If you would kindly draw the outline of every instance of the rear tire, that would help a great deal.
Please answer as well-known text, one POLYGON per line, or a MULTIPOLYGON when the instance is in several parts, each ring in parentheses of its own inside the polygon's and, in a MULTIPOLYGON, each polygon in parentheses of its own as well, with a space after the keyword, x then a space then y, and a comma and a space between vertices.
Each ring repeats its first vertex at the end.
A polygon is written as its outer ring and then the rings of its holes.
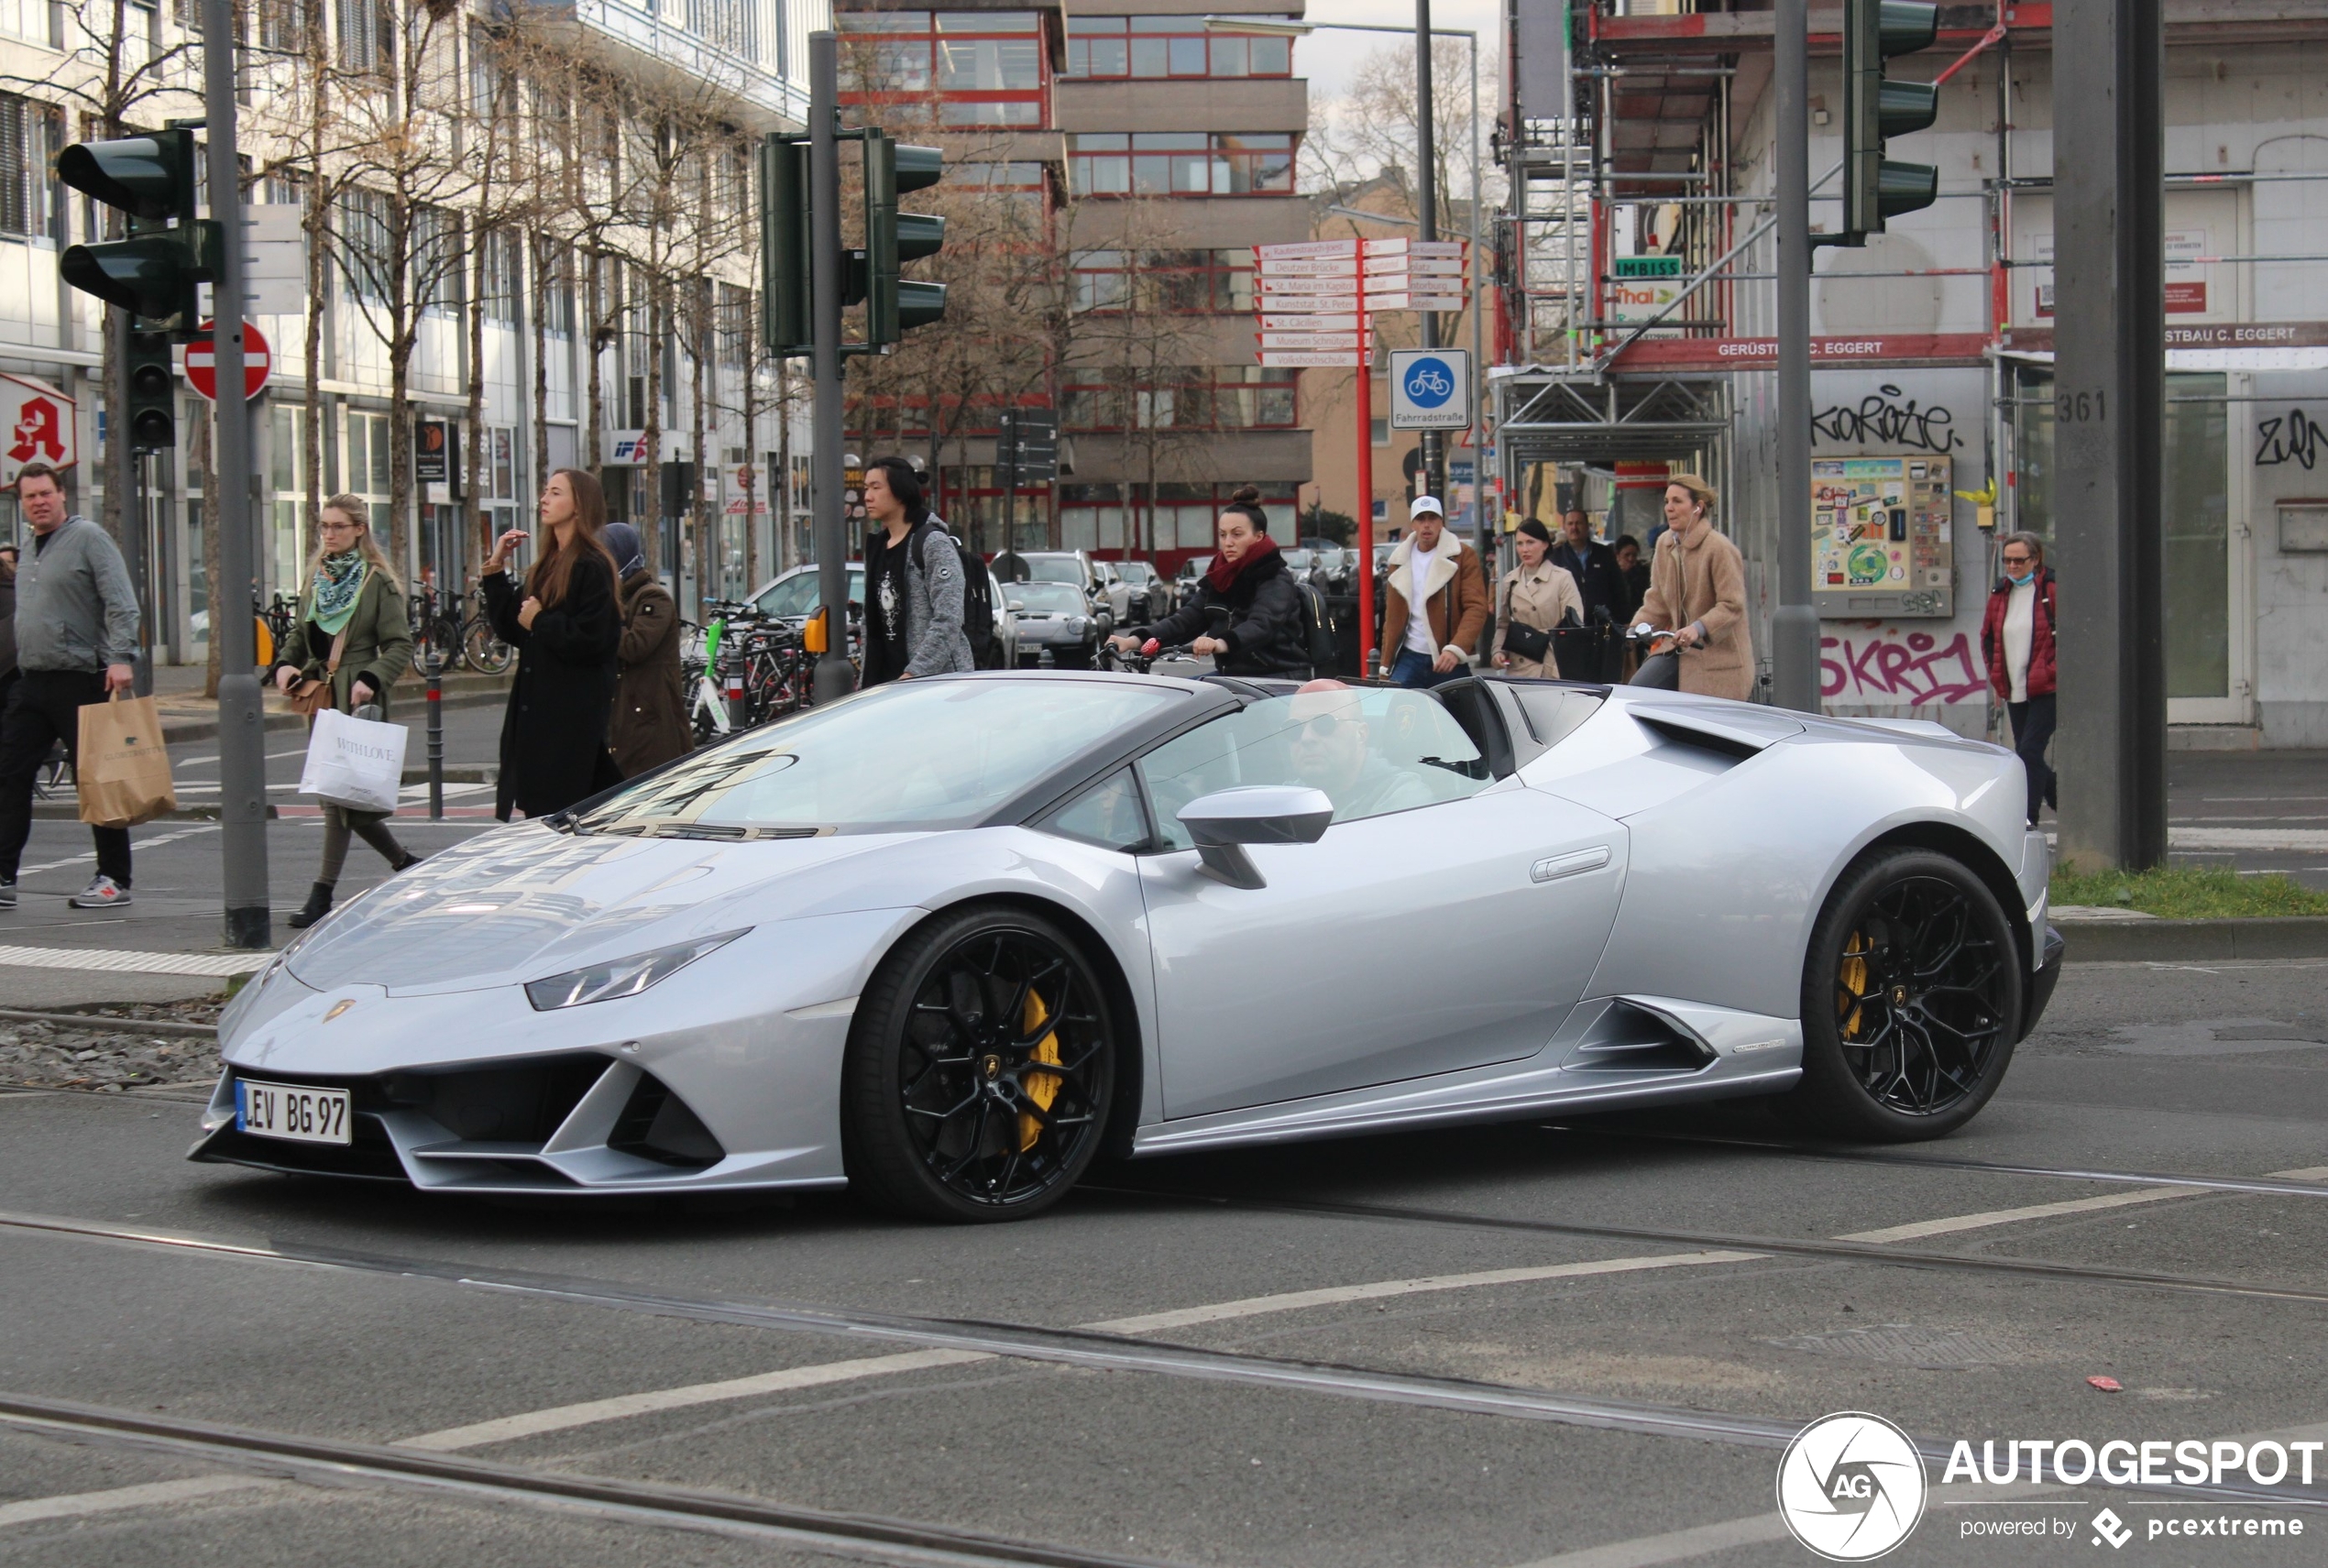
POLYGON ((1050 921, 1015 906, 971 905, 923 925, 885 958, 860 1000, 844 1059, 841 1102, 844 1165, 853 1192, 875 1207, 908 1216, 961 1223, 1028 1218, 1060 1200, 1099 1152, 1114 1088, 1115 1026, 1101 979, 1073 939, 1050 921))
POLYGON ((1797 1086, 1774 1102, 1783 1116, 1813 1135, 1843 1141, 1901 1142, 1943 1137, 1967 1123, 1993 1095, 2009 1066, 2024 1001, 2025 968, 2010 922, 1985 883, 1958 861, 1936 851, 1898 848, 1872 850, 1846 870, 1812 931, 1802 981, 1803 1075, 1797 1086))

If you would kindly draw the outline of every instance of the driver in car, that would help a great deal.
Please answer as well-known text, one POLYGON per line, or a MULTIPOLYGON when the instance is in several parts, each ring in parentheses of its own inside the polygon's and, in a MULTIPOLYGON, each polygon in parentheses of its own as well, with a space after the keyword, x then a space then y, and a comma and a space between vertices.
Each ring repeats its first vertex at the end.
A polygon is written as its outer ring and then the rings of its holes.
POLYGON ((1421 778, 1389 762, 1369 742, 1369 729, 1359 693, 1337 680, 1314 680, 1300 686, 1290 701, 1291 765, 1301 782, 1323 792, 1334 802, 1335 821, 1363 818, 1433 804, 1438 797, 1421 778))

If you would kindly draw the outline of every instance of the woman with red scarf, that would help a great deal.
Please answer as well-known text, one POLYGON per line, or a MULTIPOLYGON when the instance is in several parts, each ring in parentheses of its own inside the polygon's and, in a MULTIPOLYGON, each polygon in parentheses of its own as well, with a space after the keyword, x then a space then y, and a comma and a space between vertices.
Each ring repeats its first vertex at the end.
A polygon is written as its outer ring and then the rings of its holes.
POLYGON ((1257 488, 1241 488, 1217 519, 1217 554, 1188 600, 1171 615, 1149 626, 1130 629, 1112 641, 1126 652, 1148 641, 1166 645, 1187 643, 1194 654, 1212 656, 1220 674, 1308 680, 1311 674, 1300 598, 1275 541, 1268 536, 1257 488))

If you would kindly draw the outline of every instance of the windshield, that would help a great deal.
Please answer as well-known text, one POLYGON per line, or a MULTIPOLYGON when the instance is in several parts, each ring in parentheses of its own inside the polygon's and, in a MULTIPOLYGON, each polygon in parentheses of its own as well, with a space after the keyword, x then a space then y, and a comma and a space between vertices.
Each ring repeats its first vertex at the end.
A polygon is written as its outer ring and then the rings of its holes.
MULTIPOLYGON (((820 607, 819 572, 811 567, 781 577, 753 601, 760 614, 773 618, 804 619, 820 607)), ((863 568, 860 562, 849 565, 848 592, 851 603, 863 602, 863 568)))
POLYGON ((1126 582, 1135 585, 1142 585, 1150 581, 1153 576, 1152 569, 1145 563, 1129 562, 1119 564, 1115 568, 1117 574, 1126 582))
POLYGON ((858 829, 939 828, 971 825, 1070 757, 1187 694, 1144 683, 1036 677, 893 684, 751 730, 639 783, 576 819, 578 832, 726 839, 858 829))
POLYGON ((1041 613, 1084 614, 1089 608, 1082 593, 1071 586, 1038 581, 1013 586, 1012 598, 1027 611, 1041 613))
POLYGON ((1306 570, 1313 564, 1313 553, 1307 549, 1284 549, 1281 553, 1289 568, 1299 570, 1306 570))
POLYGON ((1033 581, 1081 586, 1087 580, 1082 565, 1076 558, 1070 556, 1030 556, 1027 559, 1033 581))
POLYGON ((1209 554, 1191 558, 1181 566, 1180 575, 1184 577, 1201 576, 1209 570, 1212 559, 1209 554))

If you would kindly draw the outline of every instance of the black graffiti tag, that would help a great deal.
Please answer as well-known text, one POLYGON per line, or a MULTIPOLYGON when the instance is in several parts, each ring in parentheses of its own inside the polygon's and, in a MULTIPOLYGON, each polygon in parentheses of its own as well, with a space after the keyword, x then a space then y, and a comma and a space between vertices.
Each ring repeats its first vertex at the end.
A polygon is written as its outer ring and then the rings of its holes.
POLYGON ((1887 383, 1852 407, 1839 404, 1812 414, 1814 436, 1835 444, 1906 446, 1939 453, 1963 445, 1962 436, 1952 430, 1952 412, 1943 406, 1922 407, 1913 399, 1898 401, 1904 395, 1900 388, 1887 383))
POLYGON ((2301 407, 2292 408, 2285 418, 2274 417, 2260 420, 2257 429, 2258 444, 2253 462, 2259 466, 2279 466, 2292 461, 2310 472, 2320 455, 2323 440, 2328 440, 2328 431, 2310 420, 2301 407))

